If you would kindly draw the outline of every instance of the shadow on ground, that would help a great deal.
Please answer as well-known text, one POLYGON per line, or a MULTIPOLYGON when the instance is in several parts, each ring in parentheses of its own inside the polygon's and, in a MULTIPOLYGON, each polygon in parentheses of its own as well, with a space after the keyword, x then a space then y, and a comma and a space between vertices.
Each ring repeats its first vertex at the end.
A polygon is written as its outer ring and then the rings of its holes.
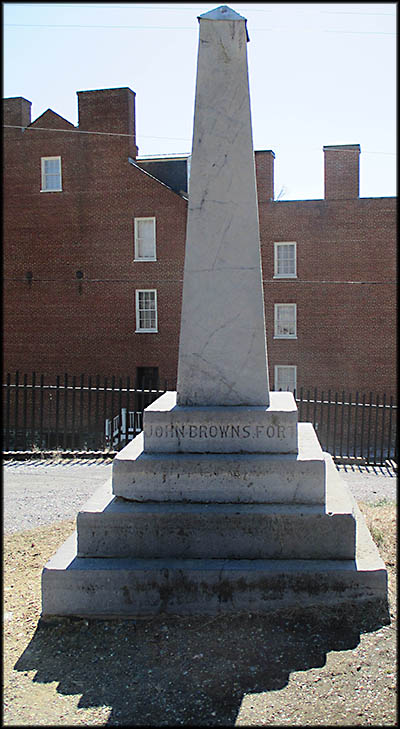
POLYGON ((112 708, 106 725, 156 726, 181 724, 199 726, 234 725, 244 696, 249 693, 275 691, 286 686, 291 672, 324 666, 328 651, 352 650, 358 645, 361 631, 376 629, 389 621, 384 607, 380 612, 368 610, 358 614, 357 623, 351 622, 346 611, 320 616, 304 614, 300 617, 287 614, 279 617, 254 615, 184 618, 165 616, 139 620, 106 620, 62 619, 39 622, 34 637, 14 667, 18 671, 36 670, 35 683, 58 682, 58 692, 66 695, 81 694, 78 708, 108 706, 112 708))

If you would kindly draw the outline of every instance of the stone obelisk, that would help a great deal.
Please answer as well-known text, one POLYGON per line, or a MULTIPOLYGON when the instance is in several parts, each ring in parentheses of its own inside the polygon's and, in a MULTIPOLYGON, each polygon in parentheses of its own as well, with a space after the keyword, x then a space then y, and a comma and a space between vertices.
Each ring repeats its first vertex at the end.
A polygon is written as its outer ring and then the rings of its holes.
POLYGON ((200 16, 200 39, 179 359, 178 390, 166 392, 143 411, 143 430, 114 458, 112 482, 101 487, 77 514, 77 530, 45 566, 42 577, 42 616, 72 615, 101 617, 151 615, 162 613, 187 615, 270 611, 282 607, 329 607, 347 603, 352 610, 368 600, 382 606, 386 599, 387 572, 352 497, 338 477, 331 455, 323 453, 311 423, 299 423, 295 399, 291 392, 269 392, 268 381, 258 222, 246 57, 246 20, 225 6, 200 16))
POLYGON ((199 17, 200 29, 185 261, 178 373, 177 404, 195 406, 244 405, 269 406, 269 393, 257 200, 251 122, 247 59, 247 39, 246 20, 228 7, 222 6, 199 17))

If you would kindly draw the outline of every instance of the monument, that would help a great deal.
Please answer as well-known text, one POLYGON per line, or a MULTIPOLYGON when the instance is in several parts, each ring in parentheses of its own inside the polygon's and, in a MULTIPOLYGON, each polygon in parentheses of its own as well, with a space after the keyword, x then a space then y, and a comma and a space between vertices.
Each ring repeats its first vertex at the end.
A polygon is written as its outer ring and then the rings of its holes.
POLYGON ((114 458, 111 481, 98 490, 77 515, 77 531, 45 566, 42 578, 43 616, 66 615, 101 617, 170 614, 212 614, 247 611, 264 612, 283 607, 323 606, 386 600, 388 574, 353 498, 341 481, 330 456, 322 451, 311 423, 297 423, 297 407, 292 393, 269 391, 257 203, 247 67, 247 32, 245 19, 224 5, 199 17, 200 32, 177 387, 177 392, 167 392, 144 410, 143 431, 114 458))

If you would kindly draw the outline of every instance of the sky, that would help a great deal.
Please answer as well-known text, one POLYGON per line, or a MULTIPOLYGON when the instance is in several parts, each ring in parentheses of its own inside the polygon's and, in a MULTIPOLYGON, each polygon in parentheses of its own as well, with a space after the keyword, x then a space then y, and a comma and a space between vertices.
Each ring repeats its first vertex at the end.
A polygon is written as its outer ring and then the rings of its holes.
MULTIPOLYGON (((246 18, 250 41, 247 46, 254 150, 274 150, 275 156, 275 197, 286 200, 323 198, 323 145, 360 144, 360 197, 396 196, 396 3, 232 3, 228 6, 246 18)), ((136 130, 139 155, 191 154, 198 41, 198 16, 218 6, 213 3, 7 3, 3 6, 3 94, 4 98, 21 96, 32 102, 32 121, 49 108, 77 125, 77 91, 127 86, 136 92, 136 130)))

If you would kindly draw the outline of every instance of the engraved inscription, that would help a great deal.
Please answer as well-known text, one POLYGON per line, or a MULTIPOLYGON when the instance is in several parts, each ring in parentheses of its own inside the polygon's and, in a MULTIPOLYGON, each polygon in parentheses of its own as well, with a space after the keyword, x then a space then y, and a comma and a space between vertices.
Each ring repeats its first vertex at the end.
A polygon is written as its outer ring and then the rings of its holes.
POLYGON ((144 428, 146 437, 189 439, 208 439, 221 438, 219 439, 276 438, 280 440, 294 437, 295 433, 295 425, 277 425, 271 424, 265 425, 261 424, 251 425, 219 424, 220 425, 192 424, 184 424, 180 425, 168 424, 163 425, 148 425, 144 428))

